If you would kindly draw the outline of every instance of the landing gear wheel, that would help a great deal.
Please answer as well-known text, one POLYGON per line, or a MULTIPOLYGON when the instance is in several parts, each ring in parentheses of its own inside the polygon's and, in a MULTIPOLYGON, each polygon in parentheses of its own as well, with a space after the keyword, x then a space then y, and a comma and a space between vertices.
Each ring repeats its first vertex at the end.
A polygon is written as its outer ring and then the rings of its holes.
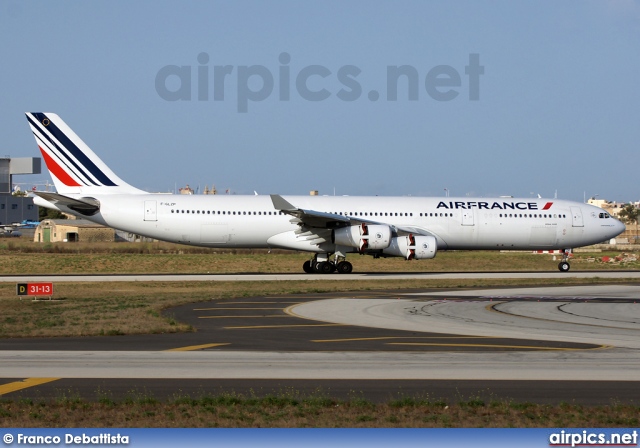
POLYGON ((570 270, 570 266, 568 262, 564 261, 563 261, 559 263, 558 267, 561 272, 567 272, 570 270))
POLYGON ((351 263, 346 261, 343 261, 338 263, 337 268, 338 273, 343 274, 348 274, 352 273, 353 267, 351 263))
POLYGON ((306 260, 303 265, 303 269, 305 273, 313 273, 314 271, 311 261, 312 260, 306 260))
POLYGON ((323 274, 328 274, 332 272, 333 270, 333 265, 329 262, 320 262, 315 264, 315 272, 323 274))

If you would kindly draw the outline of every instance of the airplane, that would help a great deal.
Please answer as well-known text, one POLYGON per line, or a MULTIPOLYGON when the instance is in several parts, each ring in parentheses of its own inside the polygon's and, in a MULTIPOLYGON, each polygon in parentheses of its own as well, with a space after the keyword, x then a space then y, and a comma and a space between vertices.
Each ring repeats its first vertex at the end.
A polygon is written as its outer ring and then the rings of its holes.
POLYGON ((216 248, 277 248, 308 252, 313 255, 302 266, 306 273, 352 273, 353 265, 345 259, 350 252, 376 257, 401 257, 407 260, 433 259, 439 250, 561 250, 563 255, 557 269, 567 273, 572 249, 609 240, 625 230, 625 225, 600 208, 582 203, 553 199, 500 197, 496 198, 311 196, 251 195, 181 195, 149 193, 132 186, 121 179, 54 113, 33 112, 26 115, 40 151, 54 182, 57 192, 34 191, 34 202, 38 205, 87 219, 102 225, 169 242, 216 248))

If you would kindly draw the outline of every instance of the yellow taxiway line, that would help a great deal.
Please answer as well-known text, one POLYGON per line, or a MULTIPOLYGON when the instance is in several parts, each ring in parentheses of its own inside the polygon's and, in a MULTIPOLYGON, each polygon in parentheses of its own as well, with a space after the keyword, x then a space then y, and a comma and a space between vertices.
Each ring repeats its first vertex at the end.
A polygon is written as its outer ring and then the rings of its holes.
POLYGON ((429 337, 409 336, 406 337, 379 337, 357 338, 334 339, 318 340, 312 340, 312 342, 322 343, 331 342, 341 342, 364 341, 384 340, 397 339, 439 339, 493 339, 497 337, 485 336, 437 336, 429 337))
POLYGON ((236 315, 230 316, 198 316, 198 318, 203 319, 211 319, 234 318, 287 318, 291 317, 291 316, 284 314, 280 315, 244 315, 240 316, 236 315))
POLYGON ((171 349, 165 350, 168 351, 192 351, 215 347, 219 346, 230 345, 230 343, 212 343, 208 344, 204 344, 200 345, 188 346, 171 349))
POLYGON ((260 307, 256 308, 252 307, 218 307, 214 308, 205 308, 195 309, 192 311, 201 311, 222 310, 283 310, 283 308, 281 307, 260 307))
POLYGON ((21 381, 14 382, 6 384, 0 385, 0 396, 9 393, 28 388, 55 381, 61 378, 28 378, 21 381))
POLYGON ((241 326, 223 327, 226 329, 258 329, 279 328, 286 328, 309 327, 325 327, 346 326, 343 324, 291 324, 289 325, 270 325, 248 326, 241 326))

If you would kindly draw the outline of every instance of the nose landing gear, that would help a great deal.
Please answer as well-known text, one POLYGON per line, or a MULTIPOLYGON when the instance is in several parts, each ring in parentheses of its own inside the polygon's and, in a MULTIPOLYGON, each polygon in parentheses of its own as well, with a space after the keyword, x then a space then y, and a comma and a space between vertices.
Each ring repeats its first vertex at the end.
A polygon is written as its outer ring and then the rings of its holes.
POLYGON ((563 256, 561 261, 558 265, 559 270, 562 272, 568 272, 570 269, 570 265, 568 261, 571 256, 572 252, 572 249, 565 249, 563 252, 563 256))

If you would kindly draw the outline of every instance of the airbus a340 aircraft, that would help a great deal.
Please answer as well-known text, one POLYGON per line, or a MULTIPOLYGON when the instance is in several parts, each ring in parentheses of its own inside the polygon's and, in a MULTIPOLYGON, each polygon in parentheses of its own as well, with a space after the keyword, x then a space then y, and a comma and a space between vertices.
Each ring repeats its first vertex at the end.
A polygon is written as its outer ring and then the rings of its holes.
POLYGON ((558 267, 562 271, 569 271, 568 257, 572 248, 606 241, 624 231, 624 225, 599 208, 581 203, 558 200, 502 197, 494 198, 362 197, 257 195, 241 196, 152 194, 138 189, 121 180, 55 113, 26 113, 28 121, 56 187, 57 193, 34 191, 36 204, 88 219, 100 224, 160 240, 199 246, 223 248, 282 248, 310 252, 314 256, 302 266, 306 273, 351 273, 352 265, 345 259, 348 253, 368 254, 377 257, 402 257, 408 260, 434 258, 439 250, 564 250, 564 256, 558 267))

